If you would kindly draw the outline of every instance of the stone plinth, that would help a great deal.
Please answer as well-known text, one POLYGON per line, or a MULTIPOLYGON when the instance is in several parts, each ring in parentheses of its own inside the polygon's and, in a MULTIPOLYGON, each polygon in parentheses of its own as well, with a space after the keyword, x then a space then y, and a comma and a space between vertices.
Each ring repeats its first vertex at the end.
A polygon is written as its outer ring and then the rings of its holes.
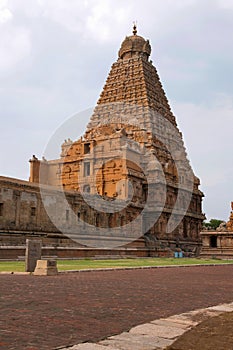
POLYGON ((48 275, 46 276, 54 275, 58 275, 57 264, 56 260, 38 260, 37 263, 34 273, 34 275, 48 275))
POLYGON ((200 233, 202 241, 202 248, 200 256, 203 258, 212 258, 231 259, 233 258, 233 232, 229 232, 227 231, 223 232, 215 231, 204 231, 200 233))
POLYGON ((26 242, 26 249, 25 268, 26 272, 33 272, 35 269, 37 260, 41 259, 41 244, 42 244, 41 240, 33 240, 27 239, 26 242))

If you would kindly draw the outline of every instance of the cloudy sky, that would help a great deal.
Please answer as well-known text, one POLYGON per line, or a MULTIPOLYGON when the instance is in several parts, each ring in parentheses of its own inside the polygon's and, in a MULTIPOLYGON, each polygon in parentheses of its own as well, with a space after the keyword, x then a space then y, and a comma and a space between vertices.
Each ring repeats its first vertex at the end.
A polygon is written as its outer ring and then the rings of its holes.
MULTIPOLYGON (((230 203, 233 199, 233 165, 232 161, 233 137, 233 0, 117 0, 0 0, 0 115, 1 119, 0 156, 0 175, 28 179, 29 173, 28 159, 34 154, 41 158, 47 143, 54 131, 70 116, 95 105, 112 63, 117 59, 117 52, 124 37, 131 34, 133 20, 138 22, 138 34, 150 39, 153 63, 157 68, 171 106, 183 135, 188 154, 195 172, 201 179, 201 188, 205 194, 203 209, 208 218, 229 219, 230 203)), ((76 131, 77 138, 82 134, 87 118, 76 131)))

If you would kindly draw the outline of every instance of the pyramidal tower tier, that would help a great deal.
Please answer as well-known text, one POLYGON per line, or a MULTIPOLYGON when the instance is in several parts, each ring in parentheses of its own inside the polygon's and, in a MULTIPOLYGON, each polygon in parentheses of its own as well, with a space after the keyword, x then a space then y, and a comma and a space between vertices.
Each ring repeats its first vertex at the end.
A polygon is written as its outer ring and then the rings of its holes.
POLYGON ((151 51, 151 47, 149 41, 138 35, 136 28, 134 28, 133 35, 125 38, 121 45, 118 55, 118 60, 112 66, 104 87, 99 99, 95 110, 88 125, 88 130, 97 126, 102 122, 105 117, 109 123, 108 117, 110 112, 112 117, 112 113, 111 104, 123 103, 132 105, 131 116, 139 113, 142 106, 141 114, 140 127, 144 127, 150 131, 155 121, 151 113, 152 111, 160 113, 165 118, 176 126, 175 118, 171 110, 156 69, 153 65, 149 58, 151 51))
POLYGON ((101 94, 88 124, 84 136, 75 141, 65 141, 62 145, 61 157, 57 160, 41 161, 34 157, 30 162, 31 166, 30 181, 61 187, 65 190, 69 190, 95 197, 100 197, 106 200, 115 200, 121 209, 121 201, 127 201, 127 208, 117 214, 107 214, 100 210, 87 215, 86 219, 98 226, 103 222, 108 222, 111 227, 115 225, 122 226, 142 213, 141 228, 146 244, 158 248, 160 244, 175 244, 179 241, 188 242, 198 243, 200 239, 199 235, 204 217, 202 213, 202 200, 203 194, 199 189, 200 181, 194 174, 188 160, 181 133, 178 128, 161 83, 156 69, 149 59, 151 48, 149 41, 138 35, 134 25, 133 35, 126 37, 122 43, 118 55, 118 59, 112 66, 101 94))

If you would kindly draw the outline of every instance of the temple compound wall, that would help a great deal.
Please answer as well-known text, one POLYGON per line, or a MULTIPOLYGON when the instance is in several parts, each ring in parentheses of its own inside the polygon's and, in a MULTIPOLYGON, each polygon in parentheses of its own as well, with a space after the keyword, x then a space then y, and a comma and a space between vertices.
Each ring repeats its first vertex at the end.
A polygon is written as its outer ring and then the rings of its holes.
MULTIPOLYGON (((51 256, 61 258, 72 258, 110 256, 116 257, 131 256, 145 257, 150 256, 173 256, 172 251, 179 246, 189 255, 193 255, 201 245, 197 243, 197 236, 182 238, 182 235, 166 237, 154 240, 148 234, 142 237, 134 236, 139 227, 143 225, 143 220, 149 220, 143 216, 135 228, 133 225, 124 237, 124 226, 138 215, 139 207, 131 204, 124 210, 120 210, 114 214, 106 213, 92 210, 79 193, 72 191, 64 191, 52 186, 43 186, 16 179, 0 177, 0 259, 21 258, 25 255, 26 238, 42 240, 42 251, 44 256, 51 256), (114 248, 109 248, 112 244, 108 241, 106 245, 102 243, 98 227, 104 227, 108 229, 116 226, 121 227, 122 236, 116 235, 110 238, 114 248), (59 223, 60 231, 54 224, 49 216, 53 211, 56 218, 55 223, 59 223), (91 232, 86 228, 89 223, 92 227, 91 232)), ((169 211, 165 216, 164 212, 154 228, 155 232, 161 232, 162 225, 166 225, 169 217, 169 211)), ((182 222, 178 231, 183 232, 182 222)), ((187 227, 192 227, 187 223, 187 227)))
POLYGON ((216 231, 209 231, 211 230, 202 231, 200 234, 202 241, 202 245, 201 256, 207 258, 211 258, 216 257, 214 258, 229 259, 233 259, 233 202, 231 202, 231 207, 232 211, 231 211, 229 219, 227 223, 224 222, 220 224, 216 231))
MULTIPOLYGON (((0 177, 0 258, 17 258, 21 255, 25 255, 25 244, 27 238, 36 239, 40 238, 42 241, 44 254, 60 257, 84 257, 104 255, 125 255, 148 256, 148 250, 145 246, 145 241, 139 238, 136 245, 133 238, 126 237, 123 232, 118 243, 119 236, 106 237, 111 241, 106 245, 99 235, 98 227, 105 227, 108 229, 112 226, 118 225, 120 227, 125 224, 139 213, 136 208, 130 207, 115 214, 108 214, 97 212, 91 209, 89 205, 84 202, 82 196, 78 193, 74 193, 71 191, 63 191, 51 186, 40 186, 37 184, 12 178, 0 177), (114 247, 124 245, 125 247, 121 249, 108 249, 112 244, 114 247), (87 225, 90 225, 91 229, 87 230, 87 225)), ((127 234, 134 234, 136 228, 132 225, 130 233, 128 229, 127 234)))

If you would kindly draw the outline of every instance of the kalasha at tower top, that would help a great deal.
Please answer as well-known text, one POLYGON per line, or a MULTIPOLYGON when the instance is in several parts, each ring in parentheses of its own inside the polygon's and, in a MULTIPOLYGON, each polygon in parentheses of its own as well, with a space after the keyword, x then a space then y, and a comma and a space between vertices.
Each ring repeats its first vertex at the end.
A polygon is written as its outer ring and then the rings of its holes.
MULTIPOLYGON (((34 157, 31 161, 30 181, 55 186, 61 186, 65 190, 70 190, 90 195, 113 199, 126 200, 130 199, 131 207, 127 207, 125 216, 121 213, 118 219, 109 214, 111 225, 116 221, 125 222, 131 222, 133 217, 139 215, 146 205, 147 210, 143 211, 142 232, 153 238, 162 239, 178 238, 198 242, 204 216, 201 207, 203 193, 199 190, 200 180, 194 175, 187 157, 181 133, 178 128, 155 67, 149 59, 151 48, 149 41, 138 35, 135 24, 133 30, 133 35, 126 37, 123 41, 120 48, 117 61, 113 64, 83 137, 75 141, 69 139, 62 144, 61 158, 51 161, 39 160, 34 157), (154 220, 156 212, 158 218, 154 220)), ((104 218, 99 218, 99 212, 95 222, 101 222, 104 218)))
POLYGON ((149 40, 146 40, 142 37, 137 35, 137 30, 136 25, 134 25, 133 30, 133 35, 125 38, 125 39, 122 43, 118 55, 120 59, 124 59, 131 58, 135 56, 142 55, 148 60, 149 57, 151 53, 151 47, 149 43, 149 40))

